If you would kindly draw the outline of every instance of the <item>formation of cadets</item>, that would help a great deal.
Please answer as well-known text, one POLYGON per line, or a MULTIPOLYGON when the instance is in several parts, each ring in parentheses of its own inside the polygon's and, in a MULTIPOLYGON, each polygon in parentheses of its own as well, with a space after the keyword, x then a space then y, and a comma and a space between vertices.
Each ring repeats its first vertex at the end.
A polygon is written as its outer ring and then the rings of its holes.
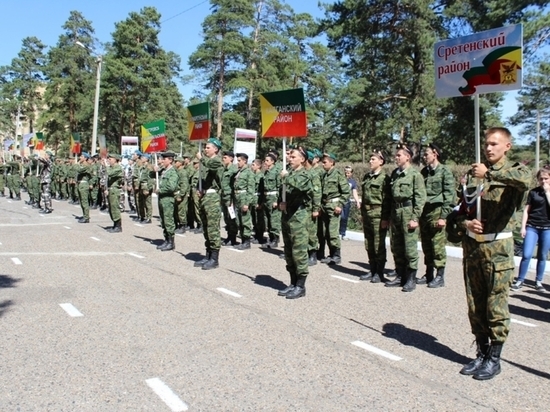
MULTIPOLYGON (((0 163, 0 196, 5 196, 5 185, 10 198, 21 200, 20 187, 25 187, 29 195, 28 204, 42 213, 52 213, 52 198, 81 205, 82 216, 77 222, 85 224, 90 222, 90 209, 108 209, 113 223, 108 232, 122 233, 121 212, 126 210, 126 202, 134 220, 142 224, 151 224, 153 211, 153 192, 157 195, 164 240, 157 248, 163 252, 175 249, 174 236, 191 229, 204 235, 205 255, 194 266, 207 270, 218 267, 220 246, 230 246, 246 252, 253 243, 264 249, 279 248, 282 234, 285 261, 290 277, 289 286, 278 293, 291 300, 305 295, 305 282, 311 266, 321 263, 336 265, 341 263, 341 238, 339 234, 339 223, 343 208, 350 200, 350 185, 341 170, 336 167, 336 156, 330 153, 289 146, 286 171, 278 152, 271 149, 263 159, 250 160, 246 154, 223 151, 221 141, 211 138, 206 144, 204 153, 177 155, 170 152, 160 154, 158 165, 152 160, 151 155, 137 151, 122 163, 121 155, 111 154, 104 160, 84 152, 77 158, 57 159, 48 151, 41 156, 24 159, 14 155, 10 161, 0 163), (227 237, 221 238, 220 224, 222 217, 227 237)), ((445 220, 456 200, 454 177, 449 169, 440 162, 442 150, 432 143, 423 152, 425 166, 420 172, 410 165, 413 151, 406 145, 399 145, 394 155, 396 167, 389 176, 383 169, 387 154, 376 150, 369 156, 370 171, 361 179, 361 213, 365 243, 370 269, 359 279, 392 287, 401 287, 404 292, 414 291, 417 284, 426 284, 431 288, 443 287, 446 256, 445 220), (386 237, 389 232, 396 268, 388 274, 386 270, 386 237), (416 243, 420 234, 424 254, 425 274, 417 279, 419 254, 416 243), (392 280, 386 279, 391 273, 396 277, 392 280)))

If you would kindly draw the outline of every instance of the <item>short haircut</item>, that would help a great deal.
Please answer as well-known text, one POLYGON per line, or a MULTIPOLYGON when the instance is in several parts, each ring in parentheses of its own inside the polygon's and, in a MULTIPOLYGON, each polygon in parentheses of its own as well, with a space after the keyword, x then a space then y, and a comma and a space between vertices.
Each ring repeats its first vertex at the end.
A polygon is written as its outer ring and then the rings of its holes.
POLYGON ((545 166, 538 170, 536 176, 537 180, 538 179, 540 178, 542 174, 550 175, 550 165, 545 165, 545 166))
POLYGON ((512 134, 510 130, 508 128, 504 127, 490 127, 490 128, 486 130, 484 134, 486 138, 496 133, 500 133, 510 141, 512 140, 512 134))
POLYGON ((259 165, 261 166, 263 162, 262 159, 258 158, 256 158, 253 162, 254 164, 259 165))

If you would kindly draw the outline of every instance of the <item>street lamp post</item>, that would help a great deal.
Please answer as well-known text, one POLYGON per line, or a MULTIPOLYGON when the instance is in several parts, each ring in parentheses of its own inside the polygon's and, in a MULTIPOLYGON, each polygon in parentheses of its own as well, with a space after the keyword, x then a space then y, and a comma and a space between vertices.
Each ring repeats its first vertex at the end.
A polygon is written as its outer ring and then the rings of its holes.
MULTIPOLYGON (((96 155, 98 123, 99 109, 100 83, 101 81, 101 76, 102 56, 97 54, 96 59, 97 65, 95 94, 94 105, 93 128, 92 132, 91 153, 92 155, 96 155)), ((83 43, 77 41, 76 44, 91 52, 83 43)))

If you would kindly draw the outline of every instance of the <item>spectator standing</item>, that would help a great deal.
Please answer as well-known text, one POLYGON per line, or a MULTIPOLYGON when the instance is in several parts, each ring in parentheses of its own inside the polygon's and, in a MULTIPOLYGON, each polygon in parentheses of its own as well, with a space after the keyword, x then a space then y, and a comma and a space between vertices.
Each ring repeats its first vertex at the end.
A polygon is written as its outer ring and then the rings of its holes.
POLYGON ((357 187, 357 183, 355 179, 353 179, 353 170, 351 166, 346 166, 344 170, 346 178, 350 187, 351 196, 345 204, 344 204, 340 221, 339 232, 342 240, 347 240, 345 236, 346 234, 349 217, 351 208, 352 199, 355 203, 356 208, 360 209, 360 201, 358 196, 357 187))

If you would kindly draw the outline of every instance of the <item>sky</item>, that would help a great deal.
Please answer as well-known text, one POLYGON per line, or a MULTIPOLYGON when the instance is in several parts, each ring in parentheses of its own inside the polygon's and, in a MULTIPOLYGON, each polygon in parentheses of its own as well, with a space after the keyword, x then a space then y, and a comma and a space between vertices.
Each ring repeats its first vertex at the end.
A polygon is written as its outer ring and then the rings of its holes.
MULTIPOLYGON (((162 17, 161 31, 159 36, 160 44, 165 50, 174 52, 180 56, 184 75, 191 74, 187 65, 187 59, 201 41, 201 24, 210 11, 208 0, 67 0, 2 0, 2 8, 5 17, 0 27, 0 65, 8 65, 21 49, 22 39, 26 37, 35 36, 48 46, 56 46, 59 35, 63 33, 62 27, 72 10, 80 11, 86 19, 92 22, 97 40, 104 43, 111 40, 111 34, 115 28, 115 23, 126 19, 130 12, 138 12, 142 7, 153 6, 158 10, 162 17)), ((323 13, 318 6, 318 0, 285 0, 297 12, 307 12, 316 17, 322 17, 323 13)), ((503 118, 507 119, 517 111, 516 92, 508 92, 502 107, 503 118)), ((196 85, 191 84, 180 88, 185 98, 189 98, 196 85)), ((517 130, 512 129, 514 133, 517 137, 517 130)), ((523 143, 520 138, 518 142, 523 143)))

